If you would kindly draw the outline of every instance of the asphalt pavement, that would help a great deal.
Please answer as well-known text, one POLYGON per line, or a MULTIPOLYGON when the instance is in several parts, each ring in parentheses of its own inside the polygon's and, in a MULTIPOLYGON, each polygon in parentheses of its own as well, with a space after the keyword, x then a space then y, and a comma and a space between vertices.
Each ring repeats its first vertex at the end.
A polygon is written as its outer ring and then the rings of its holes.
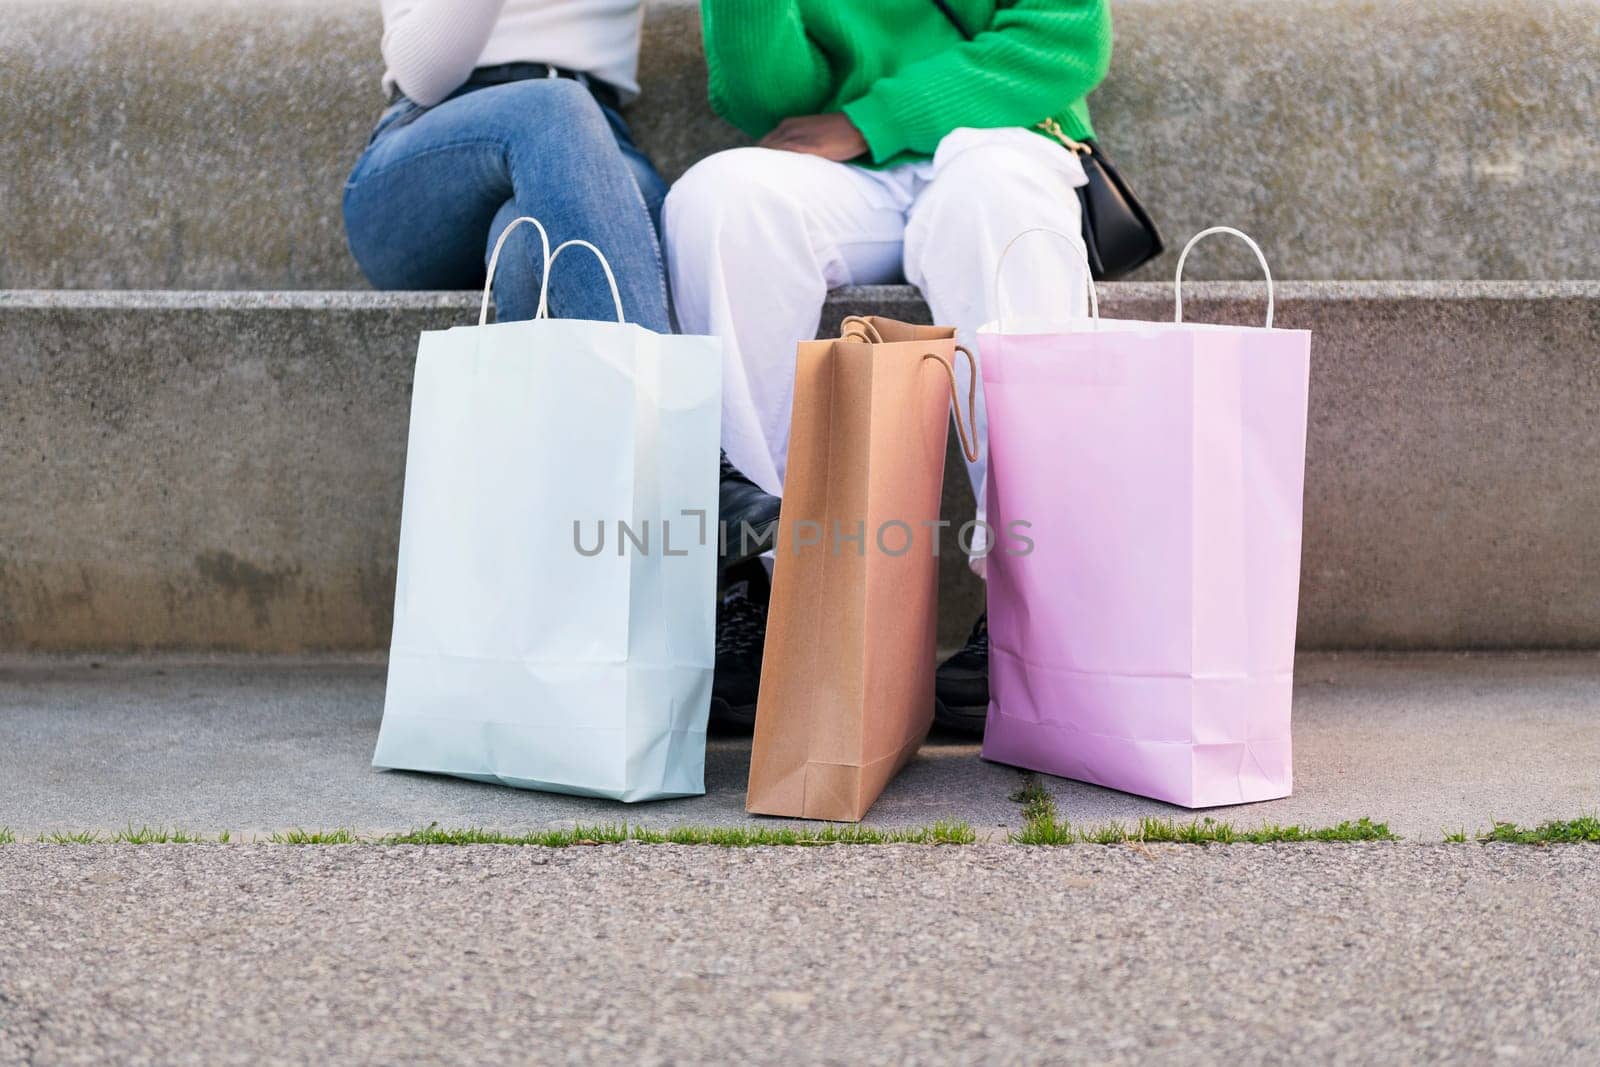
MULTIPOLYGON (((1328 845, 1026 847, 1002 842, 1020 823, 1017 770, 982 761, 972 740, 936 736, 884 794, 867 821, 888 827, 964 818, 989 844, 732 849, 631 844, 588 848, 307 846, 237 843, 284 828, 349 829, 369 835, 431 824, 515 830, 627 821, 655 827, 760 823, 741 809, 749 739, 712 740, 705 798, 629 806, 370 768, 384 681, 377 660, 16 659, 0 662, 0 821, 18 840, 0 847, 0 1063, 989 1062, 1196 1063, 1596 1063, 1600 1053, 1600 846, 1438 844, 1444 833, 1600 811, 1600 657, 1593 654, 1302 656, 1296 672, 1296 795, 1282 801, 1210 812, 1243 827, 1271 822, 1320 826, 1365 815, 1390 824, 1403 842, 1328 845), (143 826, 233 835, 231 845, 116 846, 30 844, 43 831, 107 831, 143 826)), ((1082 826, 1188 812, 1091 786, 1041 777, 1061 812, 1082 826)))
POLYGON ((634 845, 557 849, 517 847, 17 846, 0 848, 0 1063, 912 1063, 1596 1063, 1600 1043, 1600 847, 1381 844, 1274 846, 908 846, 752 849, 634 845))

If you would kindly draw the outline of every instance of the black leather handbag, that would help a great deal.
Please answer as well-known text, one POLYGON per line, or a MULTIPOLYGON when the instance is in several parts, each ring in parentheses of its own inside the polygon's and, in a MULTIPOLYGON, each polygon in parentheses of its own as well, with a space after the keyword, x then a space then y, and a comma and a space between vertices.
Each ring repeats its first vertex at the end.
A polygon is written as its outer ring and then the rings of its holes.
MULTIPOLYGON (((1083 237, 1093 278, 1098 281, 1114 280, 1123 277, 1161 253, 1164 247, 1159 231, 1129 185, 1103 150, 1093 141, 1076 141, 1066 135, 1055 119, 1046 119, 1037 126, 1078 156, 1089 182, 1076 190, 1080 201, 1083 237)), ((931 1, 965 39, 972 40, 972 36, 945 0, 931 1)))

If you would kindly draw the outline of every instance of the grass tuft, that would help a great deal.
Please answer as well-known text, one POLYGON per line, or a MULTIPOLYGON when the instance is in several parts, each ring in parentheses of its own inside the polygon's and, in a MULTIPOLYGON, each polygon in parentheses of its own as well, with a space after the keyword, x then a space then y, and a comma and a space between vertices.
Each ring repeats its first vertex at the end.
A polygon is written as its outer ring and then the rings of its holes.
POLYGON ((1080 835, 1065 819, 1059 818, 1053 801, 1035 774, 1026 773, 1020 788, 1011 795, 1011 800, 1023 805, 1023 827, 1021 831, 1009 834, 1007 840, 1013 843, 1031 845, 1061 845, 1078 843, 1080 835))
POLYGON ((1048 846, 1076 844, 1081 840, 1078 832, 1065 821, 1047 820, 1039 819, 1026 822, 1022 830, 1009 834, 1007 840, 1015 844, 1048 846))
POLYGON ((1444 843, 1466 843, 1468 840, 1468 835, 1463 827, 1455 831, 1444 831, 1444 843))
POLYGON ((15 843, 16 839, 15 834, 9 827, 0 827, 0 845, 11 844, 15 843))
POLYGON ((361 843, 355 834, 345 828, 328 831, 308 831, 300 829, 293 829, 288 831, 271 834, 268 840, 274 844, 299 845, 344 845, 361 843))
POLYGON ((67 831, 53 831, 38 835, 36 842, 61 845, 72 844, 93 844, 102 843, 98 832, 86 830, 73 832, 67 831))
POLYGON ((1022 786, 1010 795, 1010 800, 1023 806, 1023 821, 1055 816, 1053 801, 1035 774, 1026 771, 1023 776, 1022 786))
POLYGON ((109 843, 116 844, 146 845, 153 844, 192 844, 205 843, 205 836, 178 829, 153 829, 147 826, 142 826, 136 830, 130 825, 127 829, 120 831, 111 837, 109 843))
POLYGON ((1585 815, 1571 820, 1551 820, 1532 828, 1523 828, 1511 822, 1496 822, 1491 830, 1478 836, 1479 841, 1486 842, 1547 845, 1552 844, 1587 843, 1600 843, 1600 817, 1585 815))

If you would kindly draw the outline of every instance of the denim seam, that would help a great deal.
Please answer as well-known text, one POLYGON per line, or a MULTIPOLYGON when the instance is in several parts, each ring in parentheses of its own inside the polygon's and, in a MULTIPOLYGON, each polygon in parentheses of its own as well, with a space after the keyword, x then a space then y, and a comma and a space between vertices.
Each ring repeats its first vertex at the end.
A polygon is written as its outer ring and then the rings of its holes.
POLYGON ((669 333, 673 331, 673 314, 671 298, 668 287, 661 235, 651 215, 649 207, 637 182, 630 174, 630 181, 638 206, 655 238, 652 249, 660 294, 666 311, 666 328, 669 333))
MULTIPOLYGON (((630 182, 637 204, 648 222, 655 239, 653 253, 660 294, 666 311, 666 328, 669 333, 674 332, 674 313, 667 277, 662 236, 637 181, 630 173, 630 182)), ((619 112, 601 105, 602 112, 619 152, 623 152, 623 142, 640 154, 655 168, 654 160, 638 149, 626 120, 619 112), (615 128, 604 113, 609 110, 615 111, 622 128, 621 132, 615 128)))
POLYGON ((440 153, 468 147, 505 150, 504 141, 497 139, 470 139, 436 146, 426 150, 408 155, 404 159, 398 160, 348 180, 345 186, 347 190, 367 180, 383 176, 389 172, 440 153))

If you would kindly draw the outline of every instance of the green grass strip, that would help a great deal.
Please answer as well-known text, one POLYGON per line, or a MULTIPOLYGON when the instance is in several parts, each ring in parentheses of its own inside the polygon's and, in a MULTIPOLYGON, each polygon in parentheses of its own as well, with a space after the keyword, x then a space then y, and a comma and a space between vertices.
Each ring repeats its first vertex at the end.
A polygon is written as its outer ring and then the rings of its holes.
POLYGON ((1538 845, 1579 843, 1600 843, 1600 817, 1585 815, 1571 820, 1551 820, 1532 828, 1523 828, 1511 822, 1498 822, 1488 831, 1478 836, 1479 842, 1496 843, 1533 844, 1538 845))
MULTIPOLYGON (((918 828, 879 828, 848 824, 804 824, 769 827, 685 827, 662 829, 623 825, 601 825, 512 833, 477 828, 447 829, 435 825, 398 834, 364 836, 347 829, 321 830, 294 829, 268 834, 265 843, 295 846, 375 845, 500 845, 564 847, 620 844, 629 842, 719 847, 863 845, 911 844, 918 845, 969 845, 977 842, 977 835, 966 822, 942 821, 918 828)), ((234 838, 228 830, 211 837, 181 829, 129 828, 107 836, 95 831, 54 831, 38 834, 35 842, 51 844, 229 844, 234 838)), ((14 831, 0 826, 0 845, 16 843, 14 831)))
POLYGON ((1015 844, 1050 846, 1080 844, 1103 844, 1160 843, 1201 844, 1388 841, 1398 839, 1385 823, 1375 823, 1366 817, 1321 828, 1269 824, 1251 829, 1240 829, 1207 816, 1187 822, 1146 816, 1131 828, 1115 821, 1093 829, 1078 829, 1059 816, 1052 800, 1035 775, 1028 774, 1011 800, 1023 804, 1023 829, 1009 834, 1007 840, 1015 844))
POLYGON ((448 829, 435 826, 365 839, 345 830, 315 832, 296 830, 271 835, 269 839, 274 844, 305 845, 334 845, 357 844, 450 846, 477 845, 536 846, 558 848, 636 843, 731 847, 913 844, 924 845, 973 844, 977 836, 966 822, 940 821, 926 827, 881 829, 850 824, 803 825, 791 827, 683 827, 667 829, 611 824, 511 833, 478 828, 448 829))
MULTIPOLYGON (((435 825, 398 834, 366 837, 345 829, 314 831, 296 829, 270 834, 265 841, 282 845, 510 845, 558 847, 636 843, 724 847, 862 845, 969 845, 977 842, 977 835, 966 821, 941 821, 919 828, 880 828, 848 824, 803 824, 766 827, 684 827, 664 829, 622 825, 600 825, 511 833, 476 828, 448 829, 435 825)), ((1174 843, 1195 844, 1398 841, 1387 825, 1365 817, 1321 828, 1271 824, 1246 830, 1208 817, 1185 822, 1147 817, 1128 827, 1116 822, 1082 830, 1059 817, 1051 798, 1031 775, 1011 798, 1023 805, 1023 828, 1007 835, 1007 842, 1029 845, 1174 843)), ((1600 842, 1600 816, 1586 815, 1570 820, 1551 820, 1529 829, 1504 821, 1472 839, 1463 829, 1444 834, 1445 841, 1540 845, 1600 842)), ((38 833, 34 841, 51 844, 228 844, 235 839, 228 830, 211 837, 186 830, 131 826, 110 835, 91 830, 38 833)), ((0 826, 0 846, 18 841, 14 830, 0 826)))
POLYGON ((375 843, 390 845, 458 845, 487 844, 562 847, 627 843, 664 844, 724 847, 916 844, 921 845, 973 844, 977 835, 966 822, 941 821, 925 827, 882 829, 851 824, 831 824, 773 827, 684 827, 660 830, 639 826, 613 825, 577 826, 572 828, 511 834, 479 829, 451 830, 432 827, 375 839, 375 843))
POLYGON ((1146 817, 1131 827, 1115 822, 1088 829, 1079 829, 1060 819, 1038 818, 1026 821, 1022 829, 1007 836, 1012 843, 1031 845, 1170 843, 1195 845, 1389 841, 1399 840, 1386 823, 1374 822, 1367 817, 1318 828, 1271 824, 1245 829, 1207 817, 1186 822, 1170 819, 1146 817))

